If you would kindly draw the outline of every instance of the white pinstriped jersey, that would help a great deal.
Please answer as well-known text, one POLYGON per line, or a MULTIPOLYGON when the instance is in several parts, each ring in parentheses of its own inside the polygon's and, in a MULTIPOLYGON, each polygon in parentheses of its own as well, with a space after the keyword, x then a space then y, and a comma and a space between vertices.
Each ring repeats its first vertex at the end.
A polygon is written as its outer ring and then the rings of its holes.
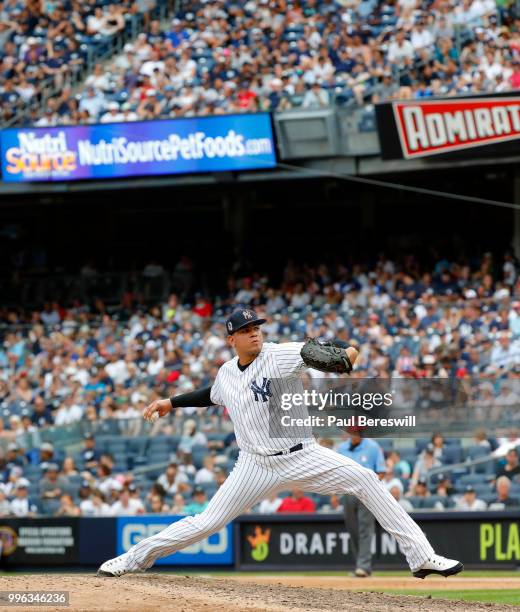
POLYGON ((293 407, 286 413, 280 409, 283 393, 303 393, 303 385, 298 375, 306 367, 300 355, 304 342, 291 342, 279 344, 266 342, 257 358, 242 372, 238 366, 238 356, 232 359, 221 366, 211 390, 211 399, 213 403, 227 407, 233 422, 238 446, 243 450, 264 455, 290 448, 300 442, 314 439, 311 427, 283 427, 280 418, 283 413, 294 417, 306 417, 308 413, 305 407, 293 407))

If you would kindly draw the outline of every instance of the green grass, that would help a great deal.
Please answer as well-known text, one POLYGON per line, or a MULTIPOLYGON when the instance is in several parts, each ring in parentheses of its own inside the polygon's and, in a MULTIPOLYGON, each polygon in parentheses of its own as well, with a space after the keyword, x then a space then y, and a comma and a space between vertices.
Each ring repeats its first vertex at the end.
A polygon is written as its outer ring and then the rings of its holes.
MULTIPOLYGON (((508 604, 520 606, 520 589, 497 589, 493 590, 462 590, 458 591, 450 590, 431 591, 431 595, 433 599, 446 599, 470 601, 478 602, 508 604)), ((399 595, 423 596, 425 592, 412 590, 390 590, 384 589, 384 592, 399 595)))

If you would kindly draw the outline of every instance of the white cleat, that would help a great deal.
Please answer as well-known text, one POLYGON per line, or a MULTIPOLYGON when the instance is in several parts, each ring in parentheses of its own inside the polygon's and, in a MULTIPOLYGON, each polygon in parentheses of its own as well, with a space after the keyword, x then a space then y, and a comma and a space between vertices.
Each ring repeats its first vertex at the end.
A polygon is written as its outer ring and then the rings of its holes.
POLYGON ((127 564, 126 555, 124 554, 109 560, 103 563, 99 568, 97 572, 97 576, 112 577, 118 577, 130 572, 131 570, 127 569, 127 564))
POLYGON ((460 573, 464 568, 463 564, 457 560, 449 559, 439 555, 434 554, 431 558, 426 561, 419 569, 414 572, 412 576, 423 579, 430 574, 437 574, 446 577, 460 573))

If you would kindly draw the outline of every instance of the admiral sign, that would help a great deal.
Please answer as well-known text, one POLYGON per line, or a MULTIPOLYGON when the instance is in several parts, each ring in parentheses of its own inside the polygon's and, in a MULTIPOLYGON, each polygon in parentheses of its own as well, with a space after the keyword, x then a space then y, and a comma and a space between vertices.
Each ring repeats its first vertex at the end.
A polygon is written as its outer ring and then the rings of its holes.
POLYGON ((391 158, 400 157, 408 159, 465 151, 491 145, 501 145, 520 138, 520 96, 496 97, 482 97, 407 101, 381 105, 377 109, 378 126, 383 158, 391 158))

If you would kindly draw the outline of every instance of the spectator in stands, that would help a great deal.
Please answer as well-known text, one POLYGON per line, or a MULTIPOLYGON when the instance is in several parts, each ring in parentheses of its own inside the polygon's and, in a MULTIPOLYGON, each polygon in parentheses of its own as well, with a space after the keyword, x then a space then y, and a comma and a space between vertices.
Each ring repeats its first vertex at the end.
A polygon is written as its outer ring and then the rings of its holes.
POLYGON ((433 444, 429 443, 421 454, 414 467, 414 471, 410 480, 410 488, 414 487, 416 483, 427 478, 429 471, 434 468, 441 466, 441 462, 435 458, 434 454, 435 450, 433 444))
POLYGON ((470 511, 483 511, 487 509, 487 504, 482 500, 477 497, 475 489, 472 485, 467 485, 462 496, 456 501, 455 506, 455 510, 470 511))
POLYGON ((69 517, 76 516, 80 516, 81 514, 80 508, 74 504, 72 497, 68 494, 63 494, 60 499, 60 508, 56 511, 55 516, 65 516, 69 517))
POLYGON ((12 443, 7 446, 6 458, 6 462, 9 464, 21 467, 23 467, 27 464, 27 460, 21 451, 22 450, 19 444, 15 443, 12 443))
POLYGON ((215 483, 215 459, 213 455, 207 455, 203 460, 203 467, 198 470, 195 476, 194 481, 196 485, 211 483, 215 483))
POLYGON ((52 462, 47 464, 44 470, 44 475, 39 485, 40 495, 43 499, 56 499, 61 497, 64 489, 67 485, 67 479, 63 476, 59 474, 59 468, 57 464, 52 462))
POLYGON ((330 495, 328 503, 323 504, 319 509, 319 512, 324 513, 335 513, 344 512, 344 507, 341 502, 341 498, 337 495, 330 495))
POLYGON ((16 483, 14 489, 14 494, 15 496, 10 503, 10 514, 11 514, 17 517, 34 517, 38 512, 38 507, 29 498, 28 489, 30 482, 24 478, 20 478, 16 483))
POLYGON ((10 504, 4 491, 0 489, 0 517, 5 517, 9 515, 10 513, 10 504))
POLYGON ((91 517, 100 516, 111 516, 112 512, 110 506, 105 501, 103 494, 97 490, 92 490, 87 498, 81 501, 80 506, 80 511, 82 516, 87 516, 91 517))
POLYGON ((189 480, 186 474, 179 471, 177 463, 171 462, 166 469, 165 473, 159 476, 157 483, 162 486, 166 494, 173 496, 178 492, 182 492, 187 490, 189 480))
POLYGON ((312 498, 305 496, 303 491, 296 487, 292 489, 290 496, 284 498, 277 511, 279 513, 305 513, 307 512, 312 513, 316 511, 316 505, 312 498))
POLYGON ((267 498, 261 501, 258 507, 258 513, 263 514, 272 514, 277 512, 283 500, 275 493, 271 493, 267 498))
POLYGON ((108 499, 113 488, 116 487, 116 489, 121 486, 118 480, 112 475, 112 470, 110 466, 105 463, 99 463, 97 470, 97 480, 95 484, 96 488, 108 499))
POLYGON ((440 461, 445 447, 444 439, 441 433, 436 432, 432 434, 431 443, 433 447, 433 452, 434 458, 440 461))
POLYGON ((489 505, 489 510, 496 510, 505 509, 518 506, 519 502, 518 498, 514 498, 510 496, 511 480, 506 476, 500 476, 496 481, 496 497, 489 505))
POLYGON ((412 487, 407 496, 420 497, 429 497, 430 495, 427 484, 427 481, 423 479, 419 479, 412 487))
POLYGON ((84 436, 84 448, 81 454, 85 469, 89 470, 94 472, 97 469, 101 455, 101 454, 96 448, 96 443, 95 439, 94 434, 90 433, 86 433, 84 436))
POLYGON ((305 93, 302 104, 302 107, 307 108, 325 108, 329 106, 329 95, 327 91, 321 87, 320 82, 315 82, 310 86, 309 90, 305 93))
POLYGON ((192 495, 192 501, 185 506, 184 513, 188 515, 198 514, 204 511, 208 504, 207 496, 204 490, 200 487, 194 487, 192 495))
POLYGON ((518 476, 520 473, 520 466, 517 447, 510 449, 507 453, 505 458, 506 462, 500 464, 496 472, 496 477, 499 478, 502 476, 507 476, 510 480, 514 480, 518 481, 518 476))
POLYGON ((174 496, 172 505, 171 510, 171 514, 178 515, 182 515, 186 514, 185 506, 186 508, 184 497, 179 493, 174 496))
POLYGON ((143 514, 146 512, 142 501, 131 497, 131 492, 129 486, 124 486, 119 495, 119 499, 111 506, 111 514, 114 516, 133 516, 143 514))
POLYGON ((191 453, 194 446, 205 446, 207 443, 207 438, 202 432, 198 431, 196 421, 192 419, 189 419, 184 422, 183 429, 183 433, 179 445, 178 450, 184 453, 191 453))
POLYGON ((403 508, 407 513, 413 512, 414 508, 411 502, 407 499, 403 497, 403 487, 396 483, 390 488, 390 492, 396 500, 403 508))
POLYGON ((79 473, 77 469, 73 457, 65 457, 63 461, 62 469, 61 471, 61 475, 67 478, 73 477, 78 475, 79 473))
POLYGON ((491 452, 491 444, 484 429, 479 429, 475 431, 474 438, 474 444, 477 446, 481 446, 487 449, 491 452))
POLYGON ((499 438, 498 442, 498 446, 493 453, 493 456, 498 457, 505 457, 507 453, 510 449, 520 447, 520 434, 518 429, 514 428, 515 429, 511 429, 507 437, 499 438))
POLYGON ((217 489, 221 487, 224 483, 226 480, 228 475, 225 469, 221 467, 217 467, 214 471, 215 477, 215 482, 217 489))
POLYGON ((410 477, 411 473, 411 469, 409 463, 401 458, 400 453, 396 450, 390 450, 386 461, 387 469, 387 474, 390 467, 394 475, 398 478, 402 478, 406 479, 410 477))
POLYGON ((49 406, 45 402, 44 398, 40 395, 36 395, 34 399, 33 406, 33 411, 31 417, 31 422, 39 428, 42 429, 53 424, 54 420, 49 406))
POLYGON ((169 505, 165 503, 164 499, 160 496, 156 494, 151 497, 148 509, 149 512, 155 514, 168 514, 170 511, 169 505))

